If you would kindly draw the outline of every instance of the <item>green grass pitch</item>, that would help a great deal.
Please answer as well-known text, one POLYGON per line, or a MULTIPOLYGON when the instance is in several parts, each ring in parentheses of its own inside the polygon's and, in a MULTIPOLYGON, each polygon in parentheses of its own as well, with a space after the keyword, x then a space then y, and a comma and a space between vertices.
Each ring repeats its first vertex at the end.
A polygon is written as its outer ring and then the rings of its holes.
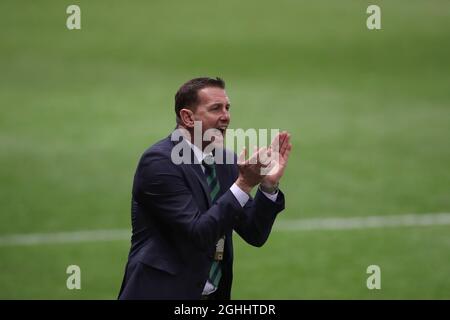
MULTIPOLYGON (((75 1, 81 8, 81 30, 66 29, 66 8, 72 1, 24 1, 4 0, 0 2, 0 156, 0 235, 130 228, 130 198, 132 178, 139 156, 149 145, 166 136, 174 128, 173 95, 180 84, 193 77, 205 75, 224 77, 232 105, 232 128, 282 128, 292 133, 293 151, 282 185, 288 204, 279 220, 450 212, 450 59, 450 2, 442 0, 375 1, 381 8, 382 30, 369 31, 366 27, 366 7, 374 1, 185 1, 75 1)), ((262 249, 251 248, 236 236, 233 299, 450 299, 450 225, 437 226, 326 231, 275 231, 262 249), (374 263, 382 269, 382 290, 368 290, 366 268, 374 263)), ((117 296, 129 247, 129 240, 24 246, 0 246, 0 299, 113 299, 117 296), (82 267, 82 290, 67 290, 65 268, 72 263, 82 267)))

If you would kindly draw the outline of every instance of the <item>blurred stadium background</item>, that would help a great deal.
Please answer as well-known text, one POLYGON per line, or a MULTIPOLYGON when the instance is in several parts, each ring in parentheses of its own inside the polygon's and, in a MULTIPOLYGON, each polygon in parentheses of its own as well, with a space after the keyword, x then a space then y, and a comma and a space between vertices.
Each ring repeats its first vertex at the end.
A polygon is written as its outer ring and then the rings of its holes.
MULTIPOLYGON (((143 150, 168 134, 174 126, 173 96, 180 83, 198 75, 222 76, 226 81, 232 104, 232 128, 281 128, 292 132, 294 151, 282 187, 287 197, 287 208, 276 225, 294 220, 441 213, 450 212, 449 182, 450 178, 450 2, 445 0, 347 1, 159 1, 24 1, 4 0, 0 2, 0 169, 0 299, 113 299, 117 296, 129 247, 129 240, 23 244, 7 242, 13 234, 41 234, 87 230, 130 230, 130 190, 135 167, 143 150), (378 4, 382 11, 382 31, 369 31, 366 27, 367 5, 378 4), (81 6, 82 30, 66 30, 66 7, 72 3, 81 6), (66 289, 66 266, 73 264, 81 266, 82 290, 66 289)), ((235 275, 233 299, 450 299, 450 225, 440 225, 342 230, 275 230, 265 246, 256 250, 235 237, 235 275), (381 266, 382 290, 366 289, 366 267, 373 264, 381 266)))

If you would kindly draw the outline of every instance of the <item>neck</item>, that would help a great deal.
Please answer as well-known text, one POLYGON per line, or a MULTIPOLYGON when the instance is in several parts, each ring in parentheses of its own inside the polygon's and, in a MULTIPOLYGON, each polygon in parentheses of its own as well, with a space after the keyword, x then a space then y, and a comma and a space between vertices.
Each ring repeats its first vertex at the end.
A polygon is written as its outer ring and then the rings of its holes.
POLYGON ((200 140, 200 145, 198 145, 195 143, 194 130, 193 128, 189 128, 184 126, 180 124, 178 124, 177 127, 177 129, 181 129, 181 132, 184 138, 188 141, 193 145, 197 146, 201 151, 204 151, 205 147, 210 143, 207 143, 201 139, 200 140))

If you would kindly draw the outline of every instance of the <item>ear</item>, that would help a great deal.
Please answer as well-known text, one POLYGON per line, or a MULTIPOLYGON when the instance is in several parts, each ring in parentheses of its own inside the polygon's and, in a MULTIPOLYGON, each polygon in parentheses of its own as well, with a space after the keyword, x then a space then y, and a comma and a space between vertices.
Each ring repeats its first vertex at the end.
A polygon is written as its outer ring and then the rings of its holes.
POLYGON ((194 118, 192 110, 184 108, 182 109, 181 109, 179 114, 180 114, 181 123, 186 127, 189 128, 193 128, 194 126, 194 118))

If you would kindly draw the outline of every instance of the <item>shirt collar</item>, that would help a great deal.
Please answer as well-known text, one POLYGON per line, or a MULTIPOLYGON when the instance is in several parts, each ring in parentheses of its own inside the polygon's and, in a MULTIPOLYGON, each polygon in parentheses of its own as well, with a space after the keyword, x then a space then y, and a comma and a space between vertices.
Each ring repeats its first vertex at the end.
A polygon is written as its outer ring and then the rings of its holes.
POLYGON ((194 144, 193 144, 187 139, 185 139, 185 140, 192 149, 194 153, 195 156, 200 164, 202 164, 204 159, 208 156, 213 156, 212 152, 206 153, 205 153, 201 150, 194 144))

